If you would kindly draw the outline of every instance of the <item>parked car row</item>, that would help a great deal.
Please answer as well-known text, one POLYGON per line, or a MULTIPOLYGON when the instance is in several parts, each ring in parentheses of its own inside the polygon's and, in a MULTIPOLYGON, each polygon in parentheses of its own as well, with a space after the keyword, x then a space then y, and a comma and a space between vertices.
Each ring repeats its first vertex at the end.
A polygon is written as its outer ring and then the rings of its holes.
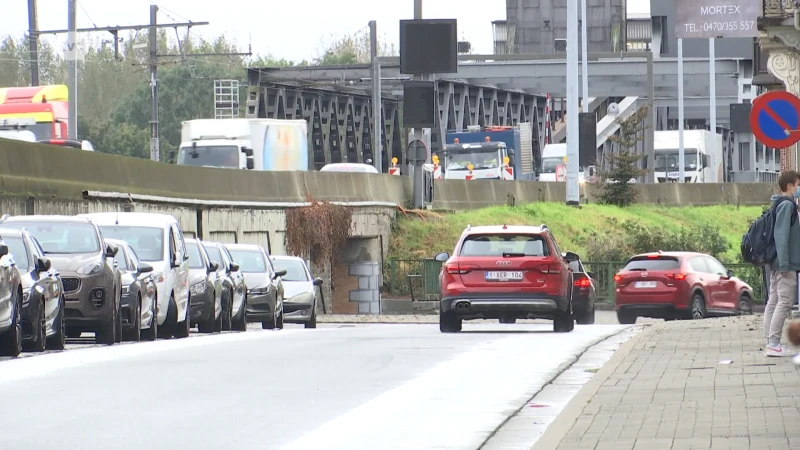
MULTIPOLYGON (((596 276, 586 270, 578 254, 562 251, 548 226, 490 226, 472 227, 468 225, 457 242, 453 254, 441 253, 434 258, 443 263, 440 273, 440 330, 445 333, 460 332, 463 320, 484 319, 499 319, 500 323, 514 323, 518 319, 552 319, 555 332, 571 332, 576 324, 587 325, 595 322, 596 276)), ((633 324, 639 316, 666 319, 701 319, 712 316, 750 314, 753 308, 753 291, 751 286, 739 279, 718 260, 710 255, 691 252, 659 252, 631 256, 624 268, 614 276, 615 289, 614 302, 619 324, 633 324)))
POLYGON ((0 221, 0 356, 16 356, 22 351, 63 350, 67 338, 76 338, 87 332, 93 333, 97 344, 112 345, 118 342, 188 337, 193 326, 201 333, 215 333, 228 330, 245 331, 249 322, 261 322, 263 329, 282 329, 285 322, 303 323, 308 328, 316 328, 316 288, 322 284, 321 278, 313 278, 304 260, 296 257, 271 257, 261 245, 218 243, 185 237, 177 220, 171 215, 127 212, 111 212, 61 216, 4 216, 0 221))

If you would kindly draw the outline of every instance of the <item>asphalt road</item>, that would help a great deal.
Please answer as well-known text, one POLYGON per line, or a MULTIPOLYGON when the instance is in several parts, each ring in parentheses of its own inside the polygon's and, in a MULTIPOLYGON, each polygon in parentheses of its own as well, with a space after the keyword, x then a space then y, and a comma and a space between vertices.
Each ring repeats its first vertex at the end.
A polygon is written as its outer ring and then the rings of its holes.
POLYGON ((587 347, 625 328, 617 325, 578 326, 572 334, 552 334, 552 324, 493 324, 466 324, 464 333, 444 335, 433 325, 333 325, 312 330, 293 327, 278 331, 259 330, 107 347, 91 347, 0 362, 0 433, 3 449, 38 450, 77 448, 82 450, 171 449, 411 449, 478 449, 496 428, 587 347))

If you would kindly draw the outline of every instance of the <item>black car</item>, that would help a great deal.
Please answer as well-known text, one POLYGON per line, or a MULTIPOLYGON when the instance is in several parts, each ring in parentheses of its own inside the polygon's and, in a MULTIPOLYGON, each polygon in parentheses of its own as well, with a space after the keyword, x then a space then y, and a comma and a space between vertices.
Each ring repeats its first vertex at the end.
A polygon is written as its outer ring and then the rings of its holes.
POLYGON ((577 324, 583 325, 594 324, 595 320, 596 286, 595 278, 593 273, 587 271, 580 260, 575 260, 568 263, 570 269, 573 275, 573 289, 572 293, 573 313, 577 324))
POLYGON ((22 288, 22 300, 21 323, 23 347, 26 351, 42 352, 46 349, 63 350, 65 346, 65 325, 64 298, 62 282, 58 272, 51 267, 51 263, 34 237, 25 230, 4 228, 0 230, 0 236, 9 249, 9 256, 19 272, 22 288))

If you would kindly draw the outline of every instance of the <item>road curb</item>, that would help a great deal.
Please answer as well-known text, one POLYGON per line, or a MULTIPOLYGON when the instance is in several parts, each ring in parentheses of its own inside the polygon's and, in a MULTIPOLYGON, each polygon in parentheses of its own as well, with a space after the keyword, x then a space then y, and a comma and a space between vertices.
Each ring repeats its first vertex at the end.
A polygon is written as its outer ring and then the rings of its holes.
POLYGON ((624 343, 620 347, 609 360, 583 387, 569 402, 547 429, 530 450, 556 450, 567 435, 587 405, 608 379, 622 363, 639 341, 645 336, 652 335, 656 330, 661 328, 665 324, 653 324, 636 334, 624 343))

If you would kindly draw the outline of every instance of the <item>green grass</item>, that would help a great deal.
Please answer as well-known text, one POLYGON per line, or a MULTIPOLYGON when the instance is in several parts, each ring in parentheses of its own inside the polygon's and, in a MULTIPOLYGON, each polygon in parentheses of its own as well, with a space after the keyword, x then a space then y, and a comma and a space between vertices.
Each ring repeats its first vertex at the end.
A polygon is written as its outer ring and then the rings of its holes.
POLYGON ((573 251, 584 256, 586 241, 591 231, 608 234, 618 232, 609 223, 608 218, 639 220, 648 227, 677 230, 683 227, 710 224, 718 226, 722 234, 732 246, 724 258, 729 261, 735 261, 742 235, 746 232, 750 222, 761 214, 762 207, 711 206, 701 207, 662 207, 655 205, 638 205, 625 208, 601 205, 584 205, 580 209, 557 203, 534 203, 514 208, 499 206, 456 213, 424 214, 422 218, 409 213, 407 217, 401 213, 396 223, 388 257, 396 259, 416 259, 429 258, 441 251, 452 252, 455 242, 467 225, 539 225, 543 223, 549 227, 558 241, 562 251, 573 251))

